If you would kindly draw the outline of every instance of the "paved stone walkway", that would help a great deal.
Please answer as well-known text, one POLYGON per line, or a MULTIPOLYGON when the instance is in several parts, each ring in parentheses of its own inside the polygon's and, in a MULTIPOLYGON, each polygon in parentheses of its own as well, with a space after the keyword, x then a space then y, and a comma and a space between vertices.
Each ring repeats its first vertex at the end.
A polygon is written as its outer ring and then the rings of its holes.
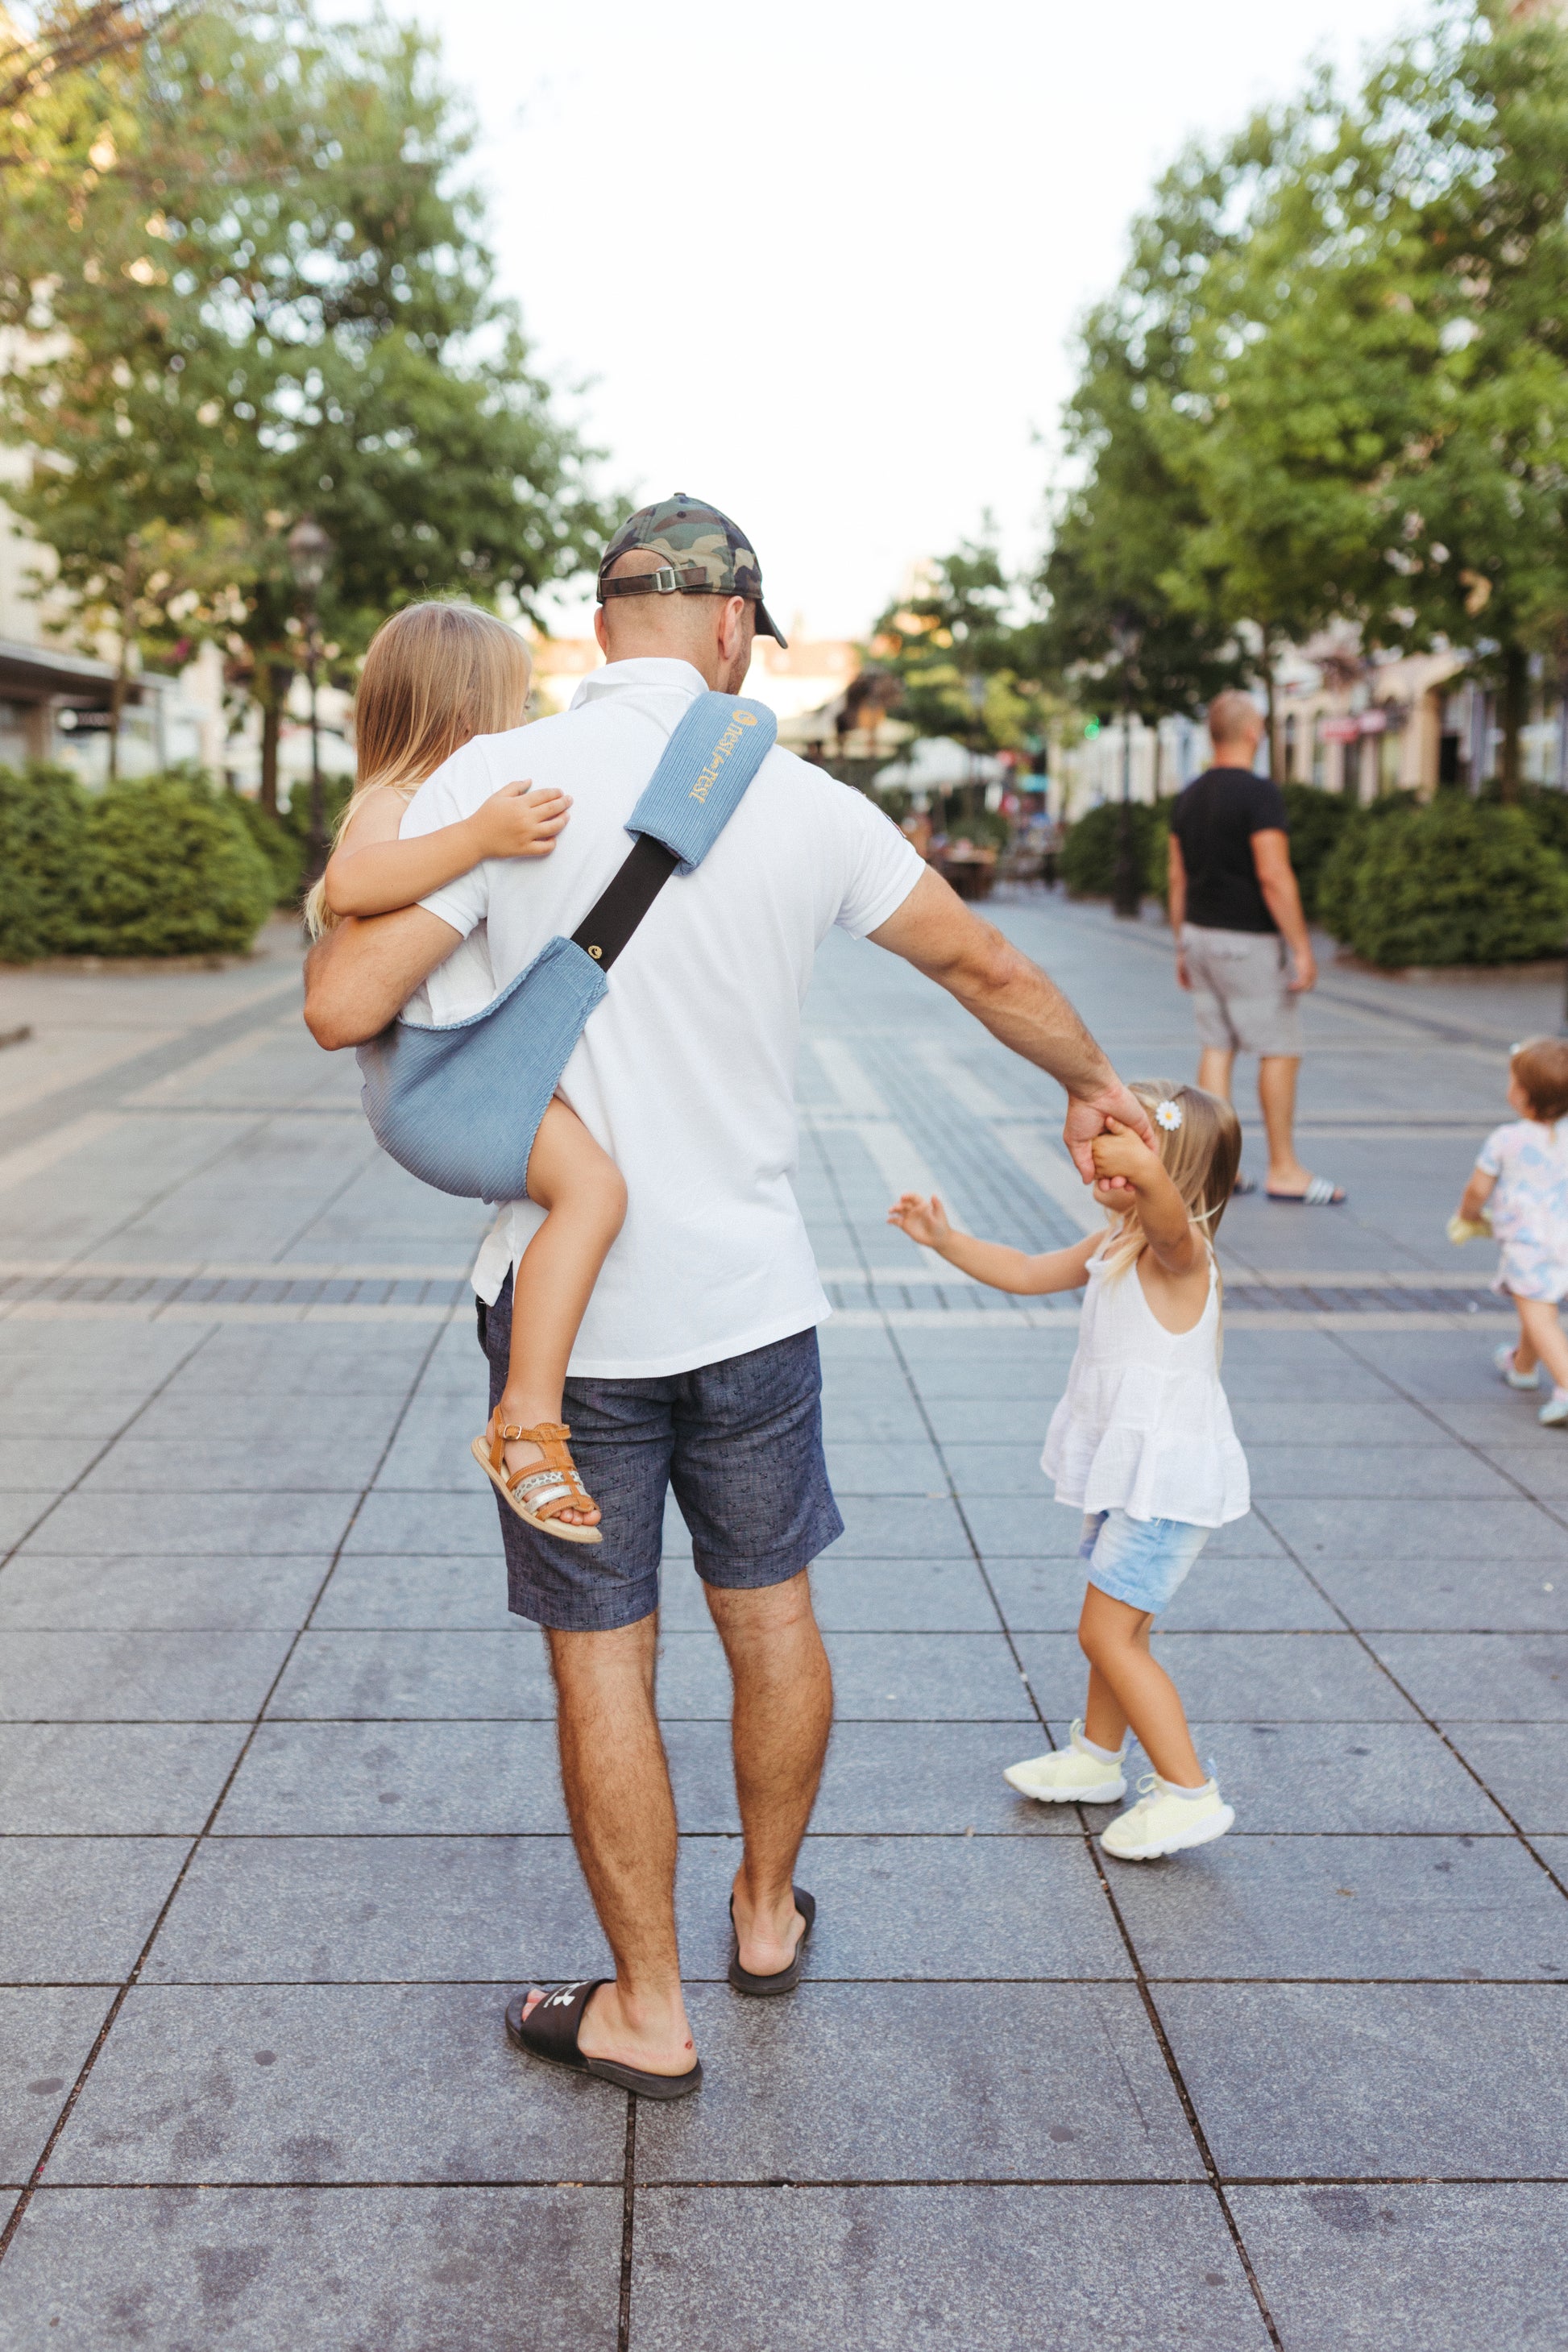
MULTIPOLYGON (((1563 2310, 1568 1837, 1568 1444, 1495 1382, 1489 1251, 1449 1249, 1441 1226, 1500 1096, 1508 1039, 1556 1020, 1550 989, 1400 986, 1334 971, 1309 1011, 1308 1154, 1353 1190, 1348 1211, 1232 1210, 1227 1374, 1258 1507, 1209 1549, 1161 1639, 1239 1815, 1233 1837, 1178 1864, 1102 1866, 1095 1829, 1014 1800, 999 1768, 1063 1734, 1080 1701, 1074 1524, 1044 1496, 1037 1447, 1073 1342, 1070 1311, 1015 1306, 952 1281, 882 1225, 891 1191, 934 1178, 965 1220, 1036 1246, 1080 1229, 1050 1089, 897 964, 835 940, 810 1004, 802 1195, 841 1314, 825 1334, 830 1451, 849 1529, 815 1577, 837 1681, 839 1722, 802 1876, 822 1906, 807 1982, 790 2002, 745 2004, 724 1987, 724 1892, 736 1856, 721 1661, 672 1520, 659 1693, 686 1832, 679 1901, 707 2091, 668 2111, 545 2072, 507 2048, 500 2012, 519 1979, 597 1971, 605 1957, 563 1830, 541 1644, 504 1614, 492 1504, 466 1455, 482 1387, 462 1273, 479 1223, 380 1160, 357 1115, 353 1065, 319 1055, 299 1028, 294 949, 280 934, 261 962, 214 974, 13 976, 0 982, 0 1030, 36 1030, 0 1055, 0 2207, 15 2222, 0 2272, 0 2347, 383 2352, 1415 2352, 1568 2345, 1563 2310)), ((1129 1075, 1191 1068, 1189 1025, 1159 932, 1036 898, 996 911, 1063 980, 1129 1075)))

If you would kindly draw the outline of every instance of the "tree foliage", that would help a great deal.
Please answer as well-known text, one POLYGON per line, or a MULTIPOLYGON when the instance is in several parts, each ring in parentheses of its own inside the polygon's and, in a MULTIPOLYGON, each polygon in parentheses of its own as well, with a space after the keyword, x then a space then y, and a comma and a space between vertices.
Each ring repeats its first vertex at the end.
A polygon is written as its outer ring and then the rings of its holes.
POLYGON ((2 383, 5 425, 37 453, 31 484, 11 500, 55 551, 89 628, 110 619, 175 656, 201 634, 216 635, 258 698, 272 705, 300 657, 300 600, 284 544, 290 523, 308 512, 329 532, 334 549, 319 604, 324 638, 346 656, 395 604, 446 590, 531 608, 542 586, 582 567, 606 520, 584 485, 584 453, 534 373, 514 309, 496 295, 479 194, 460 176, 470 134, 440 76, 429 37, 383 19, 325 28, 308 12, 203 6, 49 92, 36 168, 14 174, 0 273, 0 323, 28 330, 2 383))
POLYGON ((1518 738, 1530 653, 1568 662, 1568 30, 1552 15, 1499 6, 1441 11, 1427 28, 1396 45, 1350 97, 1320 75, 1297 104, 1260 116, 1212 154, 1194 149, 1161 183, 1118 289, 1089 316, 1068 428, 1084 480, 1065 500, 1042 581, 1051 606, 1045 634, 1057 667, 1118 683, 1118 638, 1142 637, 1136 701, 1190 709, 1238 661, 1272 691, 1276 649, 1336 619, 1354 621, 1370 645, 1469 644, 1504 684, 1506 787, 1518 786, 1518 738))
POLYGON ((918 591, 889 606, 878 622, 872 642, 873 658, 898 681, 897 716, 924 737, 949 737, 980 753, 1020 747, 1040 725, 1041 702, 1030 634, 1012 616, 1016 590, 1003 566, 989 516, 981 535, 932 563, 918 591))

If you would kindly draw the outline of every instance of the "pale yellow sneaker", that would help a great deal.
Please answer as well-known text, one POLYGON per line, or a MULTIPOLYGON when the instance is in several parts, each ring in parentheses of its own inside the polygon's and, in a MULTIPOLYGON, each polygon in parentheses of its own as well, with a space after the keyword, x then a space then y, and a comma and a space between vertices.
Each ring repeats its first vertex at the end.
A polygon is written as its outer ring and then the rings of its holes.
POLYGON ((1069 1747, 1005 1768, 1003 1778, 1019 1793, 1041 1802, 1114 1803, 1126 1794, 1126 1782, 1119 1762, 1108 1763, 1089 1750, 1083 1741, 1081 1719, 1072 1724, 1069 1747))
POLYGON ((1108 1825, 1099 1840, 1105 1851, 1119 1860, 1139 1861, 1164 1856, 1213 1841, 1225 1834, 1234 1823, 1234 1810, 1222 1800, 1215 1781, 1211 1778, 1201 1796, 1185 1796, 1175 1792, 1152 1771, 1139 1780, 1139 1801, 1108 1825))

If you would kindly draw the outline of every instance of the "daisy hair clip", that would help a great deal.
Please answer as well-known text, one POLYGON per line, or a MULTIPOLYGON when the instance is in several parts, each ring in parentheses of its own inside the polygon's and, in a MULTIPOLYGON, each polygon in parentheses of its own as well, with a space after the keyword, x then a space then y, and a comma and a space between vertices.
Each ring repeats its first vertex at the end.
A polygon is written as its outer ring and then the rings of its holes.
POLYGON ((1166 1099, 1158 1103, 1153 1111, 1154 1121, 1166 1133, 1176 1133, 1184 1124, 1184 1110, 1176 1101, 1166 1099))

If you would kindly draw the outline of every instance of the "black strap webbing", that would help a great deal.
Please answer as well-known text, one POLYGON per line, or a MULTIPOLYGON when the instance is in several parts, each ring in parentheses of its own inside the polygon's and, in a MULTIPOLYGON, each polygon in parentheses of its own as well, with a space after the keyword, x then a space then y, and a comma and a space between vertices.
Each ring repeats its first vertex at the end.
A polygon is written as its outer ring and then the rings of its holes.
POLYGON ((622 951, 679 862, 676 854, 652 836, 638 835, 627 857, 573 936, 573 940, 606 971, 622 951))

